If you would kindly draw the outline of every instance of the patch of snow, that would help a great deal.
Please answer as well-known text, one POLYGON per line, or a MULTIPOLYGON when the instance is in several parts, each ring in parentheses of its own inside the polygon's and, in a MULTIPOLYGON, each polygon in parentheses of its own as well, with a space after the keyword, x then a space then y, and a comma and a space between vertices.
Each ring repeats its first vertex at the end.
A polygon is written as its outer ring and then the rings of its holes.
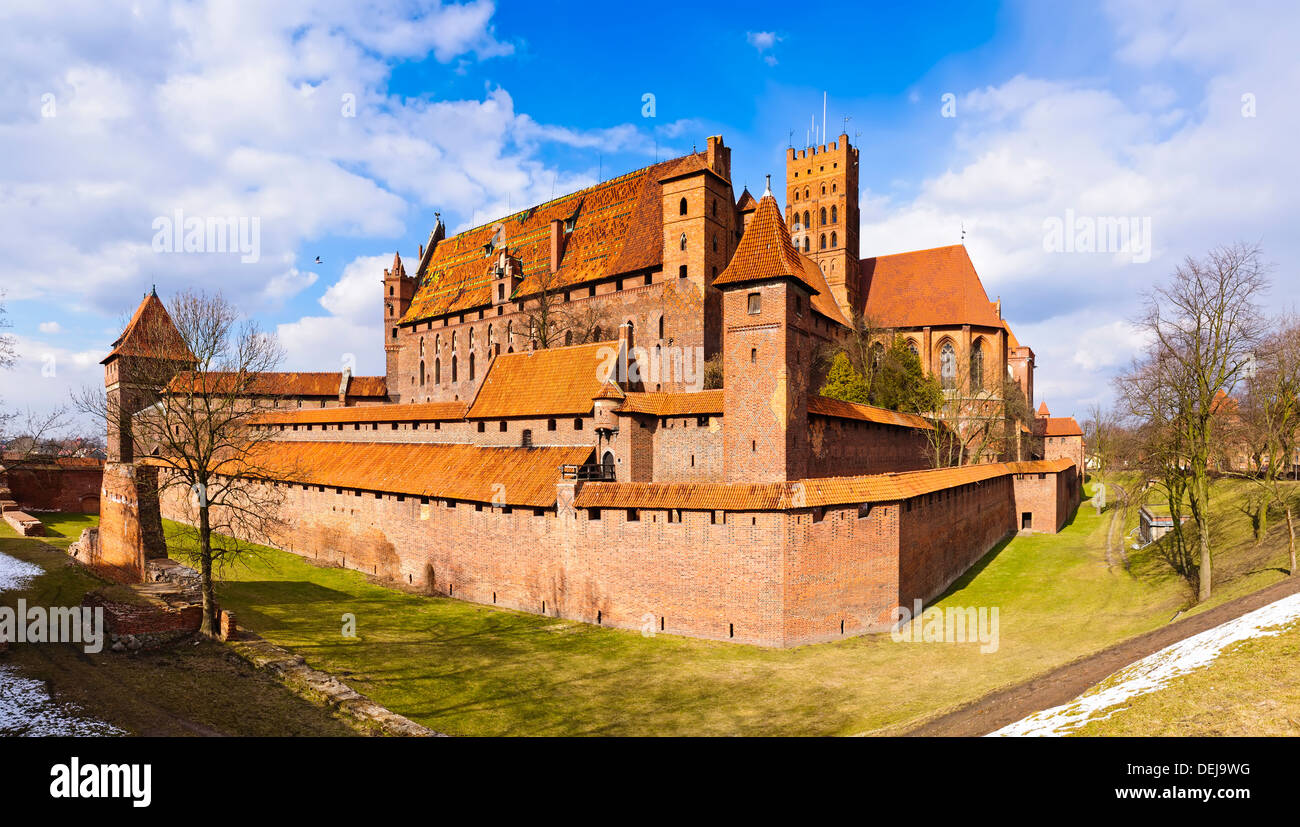
MULTIPOLYGON (((82 736, 125 735, 125 732, 111 725, 85 716, 73 706, 56 704, 41 682, 22 676, 11 666, 0 664, 0 736, 82 736)), ((44 571, 40 567, 0 553, 0 592, 17 588, 44 571)))
POLYGON ((125 735, 123 731, 109 724, 82 715, 78 709, 69 705, 56 704, 40 682, 18 675, 11 666, 0 665, 0 736, 92 736, 125 735))
POLYGON ((0 593, 24 585, 28 580, 44 572, 40 567, 5 554, 0 552, 0 593))
POLYGON ((1131 698, 1160 689, 1176 677, 1204 667, 1213 662, 1226 647, 1241 641, 1280 634, 1289 625, 1300 618, 1300 594, 1295 594, 1171 645, 1118 671, 1101 683, 1091 688, 1069 703, 1036 713, 989 734, 995 736, 1057 736, 1067 734, 1094 720, 1105 720, 1131 698))

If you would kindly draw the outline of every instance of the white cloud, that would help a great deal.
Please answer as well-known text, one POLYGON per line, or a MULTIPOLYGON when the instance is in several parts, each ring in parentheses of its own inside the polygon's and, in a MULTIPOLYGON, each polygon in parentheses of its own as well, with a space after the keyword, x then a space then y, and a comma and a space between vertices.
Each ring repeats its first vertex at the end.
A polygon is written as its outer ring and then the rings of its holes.
POLYGON ((762 55, 765 63, 770 66, 777 66, 777 58, 772 54, 768 54, 783 38, 774 32, 766 31, 751 31, 746 33, 747 43, 754 48, 762 55))
POLYGON ((286 368, 294 370, 341 370, 344 364, 355 364, 355 372, 361 375, 380 375, 384 373, 382 279, 384 270, 392 266, 392 255, 359 256, 347 265, 339 279, 327 288, 319 302, 329 315, 307 316, 278 326, 277 335, 286 352, 286 368))
POLYGON ((49 321, 47 322, 43 322, 38 325, 40 332, 48 334, 56 334, 62 331, 61 325, 56 321, 49 321))

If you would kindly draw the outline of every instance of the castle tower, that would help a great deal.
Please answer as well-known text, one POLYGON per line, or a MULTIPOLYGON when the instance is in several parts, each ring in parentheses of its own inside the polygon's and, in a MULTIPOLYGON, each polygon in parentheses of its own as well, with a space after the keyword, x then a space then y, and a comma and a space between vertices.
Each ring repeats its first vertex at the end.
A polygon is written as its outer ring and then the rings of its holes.
MULTIPOLYGON (((391 402, 400 401, 400 384, 398 380, 398 358, 400 350, 398 339, 398 323, 407 311, 416 290, 416 279, 407 276, 399 254, 395 253, 392 267, 384 271, 383 283, 384 299, 384 317, 386 372, 387 385, 391 402)), ((435 238, 431 236, 430 245, 436 244, 435 238)), ((434 235, 442 226, 440 221, 434 235)))
POLYGON ((722 293, 725 428, 723 432, 726 482, 771 482, 803 478, 807 470, 807 400, 810 380, 812 337, 807 333, 812 319, 811 298, 814 292, 805 270, 816 265, 796 252, 775 200, 769 191, 762 197, 729 265, 715 282, 722 293))
POLYGON ((791 148, 787 150, 786 177, 786 224, 798 249, 804 252, 818 264, 840 309, 847 318, 852 318, 853 309, 860 307, 858 270, 859 254, 859 211, 858 198, 859 176, 859 149, 851 146, 847 134, 841 134, 835 143, 798 150, 791 148))

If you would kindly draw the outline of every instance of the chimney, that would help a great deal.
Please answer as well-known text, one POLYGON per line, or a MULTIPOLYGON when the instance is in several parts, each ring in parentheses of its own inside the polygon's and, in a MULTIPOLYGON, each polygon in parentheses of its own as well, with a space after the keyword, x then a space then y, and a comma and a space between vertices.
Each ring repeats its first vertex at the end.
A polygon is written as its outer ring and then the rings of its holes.
POLYGON ((338 401, 341 406, 346 406, 347 396, 352 375, 351 367, 344 367, 341 376, 341 380, 338 392, 338 401))
POLYGON ((709 136, 707 140, 706 160, 707 166, 724 179, 730 180, 730 162, 731 156, 730 149, 724 145, 722 135, 709 136))
POLYGON ((614 377, 615 383, 627 389, 631 388, 629 369, 630 332, 629 323, 625 322, 619 326, 618 343, 618 362, 617 366, 618 374, 614 377))
POLYGON ((566 237, 563 228, 563 221, 557 218, 550 221, 550 272, 554 273, 558 271, 563 256, 566 237))

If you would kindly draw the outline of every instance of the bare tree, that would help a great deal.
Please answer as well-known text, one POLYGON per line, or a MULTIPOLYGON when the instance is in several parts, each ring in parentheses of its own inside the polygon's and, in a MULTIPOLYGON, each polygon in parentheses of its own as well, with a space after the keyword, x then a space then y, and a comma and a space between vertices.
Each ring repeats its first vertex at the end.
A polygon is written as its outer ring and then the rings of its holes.
POLYGON ((1201 601, 1210 598, 1212 586, 1210 495, 1210 465, 1216 449, 1215 404, 1219 393, 1231 393, 1241 377, 1266 327, 1259 301, 1268 283, 1258 246, 1240 244, 1212 249, 1204 259, 1187 258, 1168 283, 1147 293, 1145 312, 1137 324, 1151 338, 1151 349, 1162 385, 1160 391, 1168 395, 1176 414, 1167 423, 1181 431, 1176 442, 1188 480, 1188 506, 1196 528, 1198 596, 1201 601))
POLYGON ((242 320, 238 310, 219 294, 180 293, 169 304, 170 321, 164 315, 148 322, 153 329, 135 331, 156 353, 134 360, 129 378, 137 394, 156 401, 133 415, 98 390, 86 390, 77 399, 78 408, 109 424, 124 423, 141 463, 158 469, 158 496, 183 510, 183 536, 192 542, 200 569, 203 609, 201 633, 211 636, 218 632, 213 574, 250 551, 251 542, 272 542, 284 525, 280 517, 281 493, 269 480, 294 480, 296 471, 271 458, 271 430, 252 427, 261 412, 251 398, 267 394, 263 373, 274 371, 283 357, 278 342, 253 322, 242 320), (172 337, 177 335, 187 353, 180 355, 172 337), (174 324, 174 333, 163 328, 174 324))
POLYGON ((1089 411, 1083 424, 1086 444, 1091 446, 1091 453, 1096 459, 1098 476, 1104 475, 1112 467, 1118 425, 1115 413, 1100 403, 1094 403, 1089 406, 1089 411))
POLYGON ((16 342, 13 335, 2 332, 11 327, 12 323, 5 317, 7 313, 4 300, 4 293, 0 291, 0 368, 7 368, 12 367, 16 360, 16 342))
POLYGON ((567 302, 564 287, 557 273, 547 270, 530 277, 536 292, 524 300, 524 316, 528 326, 528 337, 538 349, 580 344, 596 341, 611 330, 603 309, 591 301, 567 302))
POLYGON ((1247 391, 1243 400, 1241 419, 1251 435, 1253 468, 1234 473, 1253 482, 1259 487, 1259 513, 1256 519, 1257 541, 1266 532, 1268 508, 1275 503, 1283 509, 1287 521, 1290 575, 1297 572, 1296 531, 1292 487, 1282 483, 1290 476, 1292 461, 1300 433, 1300 320, 1290 314, 1281 320, 1277 330, 1263 342, 1256 355, 1256 367, 1246 382, 1247 391))

